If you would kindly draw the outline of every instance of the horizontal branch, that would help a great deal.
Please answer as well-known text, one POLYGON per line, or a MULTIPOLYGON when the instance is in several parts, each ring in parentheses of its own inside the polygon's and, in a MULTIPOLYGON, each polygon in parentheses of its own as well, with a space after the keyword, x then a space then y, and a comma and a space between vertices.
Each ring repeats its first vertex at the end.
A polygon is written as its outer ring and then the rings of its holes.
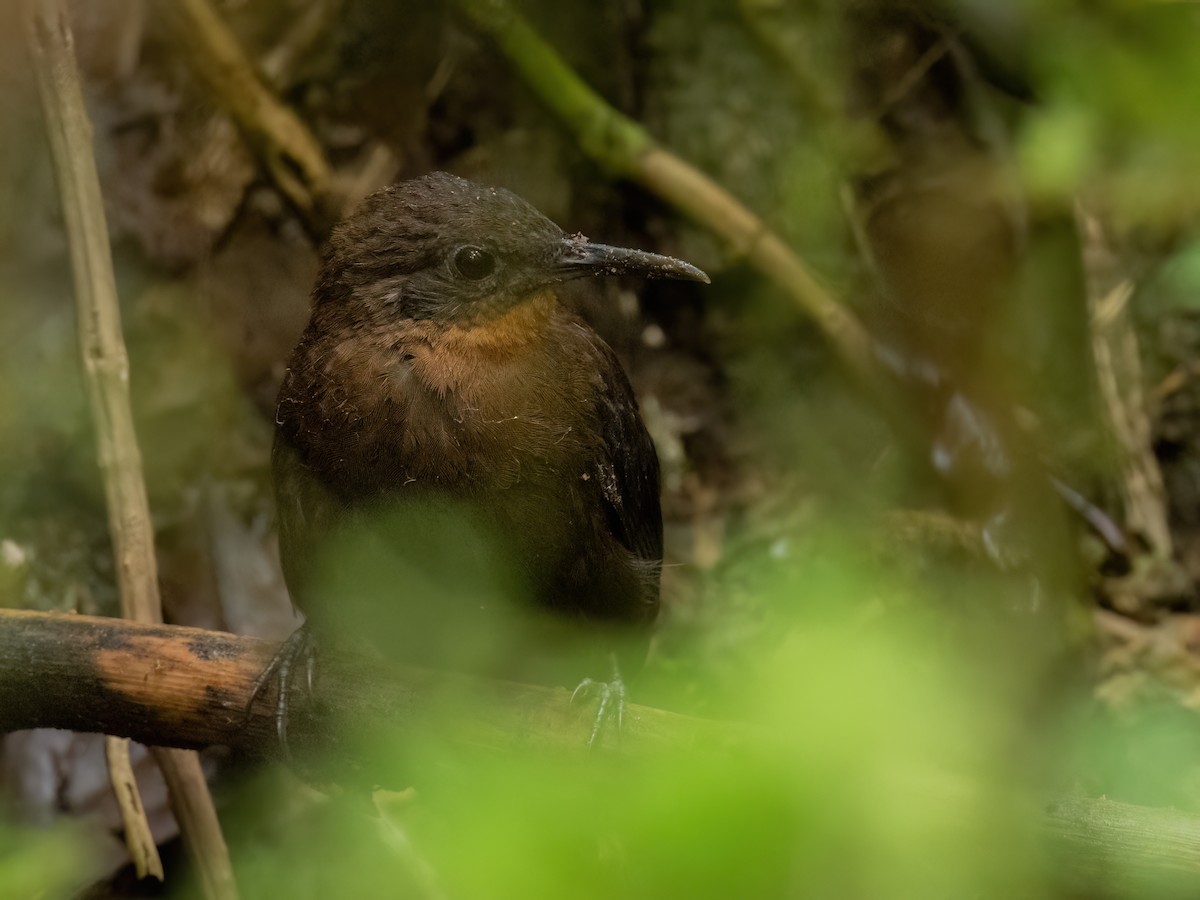
MULTIPOLYGON (((0 610, 0 731, 42 727, 123 735, 150 744, 192 748, 218 744, 270 754, 277 751, 274 696, 253 697, 255 682, 278 648, 274 642, 179 626, 146 625, 98 617, 0 610)), ((323 648, 312 698, 296 696, 296 717, 303 724, 307 707, 336 710, 342 726, 364 729, 379 721, 404 730, 414 729, 476 748, 510 751, 521 748, 559 752, 584 751, 595 710, 572 702, 569 690, 497 681, 390 665, 357 656, 326 654, 323 648), (449 721, 439 714, 450 702, 474 714, 449 721)), ((624 754, 641 754, 665 747, 735 743, 743 739, 737 728, 631 703, 627 708, 619 744, 609 735, 600 735, 600 747, 624 754)), ((321 741, 324 735, 300 731, 298 738, 321 741)))
MULTIPOLYGON (((82 616, 0 610, 0 731, 45 727, 117 734, 160 746, 199 747, 217 743, 268 754, 277 751, 273 698, 265 695, 251 702, 255 681, 278 647, 272 642, 197 629, 82 616)), ((571 703, 569 691, 380 664, 357 657, 323 653, 311 703, 340 712, 339 725, 364 726, 379 724, 483 752, 510 753, 523 750, 564 754, 585 752, 593 709, 571 703), (448 708, 457 711, 452 717, 438 714, 448 708)), ((1140 896, 1142 888, 1200 879, 1200 816, 1084 797, 1051 802, 1041 820, 1043 831, 1062 849, 1062 877, 1073 885, 1118 887, 1114 896, 1140 896)), ((630 704, 619 741, 602 734, 603 750, 630 756, 666 751, 748 751, 767 738, 750 729, 630 704)), ((301 741, 334 740, 334 736, 300 732, 301 741)))

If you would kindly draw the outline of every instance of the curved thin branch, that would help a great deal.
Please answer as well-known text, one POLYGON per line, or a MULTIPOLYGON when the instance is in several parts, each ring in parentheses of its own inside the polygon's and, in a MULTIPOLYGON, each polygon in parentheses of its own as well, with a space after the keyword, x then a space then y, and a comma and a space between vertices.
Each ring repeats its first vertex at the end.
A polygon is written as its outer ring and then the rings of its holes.
POLYGON ((311 236, 323 241, 338 213, 332 194, 332 170, 318 141, 301 119, 270 90, 242 49, 236 37, 207 0, 160 0, 156 6, 177 47, 188 57, 193 69, 214 97, 217 104, 230 114, 276 185, 299 214, 311 236))
POLYGON ((491 39, 531 88, 569 130, 586 153, 610 172, 637 182, 713 232, 786 292, 803 311, 812 317, 854 375, 873 390, 882 389, 868 338, 860 322, 822 286, 798 255, 767 224, 716 182, 656 143, 639 124, 615 110, 575 72, 505 0, 455 0, 466 16, 491 39))

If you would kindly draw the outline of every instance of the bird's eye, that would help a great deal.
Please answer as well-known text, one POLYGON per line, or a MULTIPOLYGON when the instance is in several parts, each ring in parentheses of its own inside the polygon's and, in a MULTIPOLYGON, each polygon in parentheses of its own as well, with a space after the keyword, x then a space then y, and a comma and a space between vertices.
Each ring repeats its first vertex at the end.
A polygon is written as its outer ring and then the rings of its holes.
POLYGON ((494 255, 477 246, 465 246, 456 251, 453 258, 454 267, 462 276, 471 280, 481 280, 489 276, 496 269, 496 261, 494 255))

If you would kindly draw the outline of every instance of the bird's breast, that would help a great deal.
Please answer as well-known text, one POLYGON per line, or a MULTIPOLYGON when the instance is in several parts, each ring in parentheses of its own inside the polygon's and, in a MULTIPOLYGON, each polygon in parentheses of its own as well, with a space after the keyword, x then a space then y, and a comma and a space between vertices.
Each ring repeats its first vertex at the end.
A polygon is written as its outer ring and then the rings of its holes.
POLYGON ((352 472, 357 486, 369 486, 369 493, 420 492, 424 487, 487 491, 548 481, 577 469, 582 476, 587 468, 587 448, 594 437, 594 392, 590 351, 577 322, 559 310, 552 296, 542 295, 483 325, 423 328, 417 323, 366 339, 361 333, 346 336, 327 356, 325 384, 321 389, 321 421, 314 425, 325 443, 339 446, 340 456, 326 480, 340 481, 340 471, 352 472))

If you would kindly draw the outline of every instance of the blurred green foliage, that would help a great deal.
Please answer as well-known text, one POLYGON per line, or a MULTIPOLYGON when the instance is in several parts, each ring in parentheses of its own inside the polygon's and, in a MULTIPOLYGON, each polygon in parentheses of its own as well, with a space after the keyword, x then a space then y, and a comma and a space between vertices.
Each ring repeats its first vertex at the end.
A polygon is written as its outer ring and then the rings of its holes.
POLYGON ((81 830, 66 822, 53 828, 39 829, 19 829, 5 825, 0 827, 0 896, 7 900, 53 898, 73 896, 102 874, 103 869, 81 830))
MULTIPOLYGON (((1051 896, 1034 827, 1046 772, 1029 761, 1054 759, 1070 742, 1057 728, 1034 728, 1031 707, 1046 657, 1032 649, 1018 659, 982 649, 988 641, 1009 646, 1010 635, 962 633, 962 642, 948 641, 941 617, 920 613, 927 587, 893 567, 874 563, 846 536, 801 549, 782 561, 758 567, 756 591, 772 626, 739 647, 748 659, 724 711, 764 737, 739 751, 684 748, 637 760, 584 754, 568 759, 529 754, 498 757, 427 740, 420 732, 389 736, 416 788, 393 803, 381 797, 384 820, 370 820, 353 797, 313 804, 299 818, 284 846, 264 847, 262 840, 240 843, 251 896, 269 888, 296 897, 326 897, 330 883, 355 896, 437 895, 502 897, 825 896, 844 897, 1051 896), (902 624, 884 612, 898 603, 914 614, 902 624), (302 871, 293 863, 298 851, 306 860, 302 871)), ((259 798, 243 799, 246 819, 232 818, 235 836, 264 814, 259 798)), ((450 706, 447 717, 468 714, 450 706)))
POLYGON ((1018 138, 1026 184, 1037 197, 1066 203, 1077 193, 1103 204, 1124 227, 1173 227, 1192 219, 1200 198, 1200 178, 1195 165, 1195 148, 1200 145, 1200 120, 1188 112, 1200 106, 1200 60, 1193 51, 1200 13, 1194 4, 1108 2, 1096 5, 1062 0, 1047 3, 1030 1, 1022 7, 1023 32, 1029 42, 1027 54, 1039 100, 1018 138))

